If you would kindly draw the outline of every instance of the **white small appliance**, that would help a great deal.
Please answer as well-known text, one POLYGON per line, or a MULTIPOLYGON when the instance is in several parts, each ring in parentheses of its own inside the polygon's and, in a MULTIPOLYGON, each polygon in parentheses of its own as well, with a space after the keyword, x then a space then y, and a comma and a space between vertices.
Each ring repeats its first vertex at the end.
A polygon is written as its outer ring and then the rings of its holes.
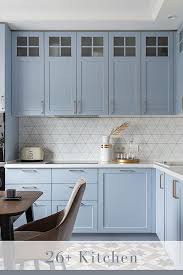
POLYGON ((21 161, 43 161, 44 157, 44 152, 42 148, 40 147, 24 147, 21 151, 20 157, 21 161))

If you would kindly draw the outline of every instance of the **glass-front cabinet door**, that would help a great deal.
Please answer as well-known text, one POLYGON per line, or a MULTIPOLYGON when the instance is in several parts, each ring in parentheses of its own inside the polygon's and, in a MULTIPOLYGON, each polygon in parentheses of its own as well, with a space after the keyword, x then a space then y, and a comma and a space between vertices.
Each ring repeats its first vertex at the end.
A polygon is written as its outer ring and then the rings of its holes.
POLYGON ((109 34, 109 115, 135 115, 140 114, 140 56, 140 33, 128 32, 113 32, 109 34))
POLYGON ((148 33, 142 33, 142 39, 141 43, 142 53, 141 74, 142 92, 142 114, 149 115, 168 115, 173 114, 174 108, 174 61, 173 57, 174 53, 173 40, 173 32, 150 32, 148 33))
POLYGON ((77 111, 78 115, 103 115, 108 114, 108 32, 85 32, 83 33, 77 33, 77 111))
POLYGON ((76 90, 76 33, 68 32, 49 32, 45 34, 45 111, 46 115, 73 115, 77 113, 76 90))
POLYGON ((18 116, 29 115, 44 115, 44 60, 43 33, 35 32, 13 32, 12 37, 12 79, 13 111, 14 115, 18 116))

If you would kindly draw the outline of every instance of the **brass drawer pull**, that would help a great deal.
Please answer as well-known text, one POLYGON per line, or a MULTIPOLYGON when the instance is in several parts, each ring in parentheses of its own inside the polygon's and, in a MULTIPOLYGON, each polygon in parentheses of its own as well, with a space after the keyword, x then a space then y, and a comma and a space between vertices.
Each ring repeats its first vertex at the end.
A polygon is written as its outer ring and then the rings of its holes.
POLYGON ((163 174, 161 174, 160 177, 160 189, 164 189, 164 186, 162 184, 162 178, 163 174))
POLYGON ((38 171, 34 169, 30 169, 32 170, 28 169, 30 170, 23 169, 20 171, 27 173, 37 173, 38 171))
POLYGON ((23 186, 22 189, 39 189, 35 186, 23 186))
POLYGON ((74 187, 73 186, 69 186, 69 189, 74 189, 74 187))
POLYGON ((86 172, 84 170, 80 170, 76 169, 78 170, 71 169, 68 171, 73 172, 86 172))
POLYGON ((177 181, 175 180, 173 180, 173 198, 175 199, 179 199, 179 197, 177 195, 177 181))
POLYGON ((133 170, 120 170, 120 172, 127 173, 135 173, 135 171, 133 170))
POLYGON ((78 113, 77 112, 77 103, 75 99, 74 101, 74 114, 78 113))
POLYGON ((36 207, 40 207, 38 206, 44 207, 47 205, 39 204, 38 204, 34 202, 33 205, 36 207))

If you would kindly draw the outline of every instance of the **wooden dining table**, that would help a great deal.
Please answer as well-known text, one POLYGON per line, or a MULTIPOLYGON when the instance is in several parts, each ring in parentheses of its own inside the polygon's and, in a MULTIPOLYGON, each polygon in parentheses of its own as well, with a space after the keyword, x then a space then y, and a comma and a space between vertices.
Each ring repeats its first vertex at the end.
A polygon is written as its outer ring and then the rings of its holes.
POLYGON ((39 198, 43 193, 39 191, 21 191, 17 192, 17 196, 21 196, 22 197, 20 201, 15 201, 11 200, 11 201, 4 200, 5 195, 5 191, 0 191, 0 218, 1 238, 3 240, 14 240, 14 236, 13 223, 19 218, 20 214, 21 216, 24 212, 28 223, 34 220, 33 213, 33 205, 35 201, 39 199, 39 198))

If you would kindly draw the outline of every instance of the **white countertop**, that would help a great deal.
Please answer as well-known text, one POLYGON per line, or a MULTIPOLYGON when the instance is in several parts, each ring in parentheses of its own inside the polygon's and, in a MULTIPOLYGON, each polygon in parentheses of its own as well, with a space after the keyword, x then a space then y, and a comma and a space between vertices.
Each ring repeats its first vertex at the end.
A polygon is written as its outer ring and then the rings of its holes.
POLYGON ((57 163, 38 162, 32 163, 28 163, 15 161, 11 161, 1 165, 6 168, 17 169, 42 169, 49 168, 47 169, 56 168, 93 168, 97 169, 98 168, 102 169, 109 168, 130 168, 128 169, 135 168, 146 168, 144 169, 151 168, 158 169, 168 174, 173 177, 182 181, 183 181, 183 166, 169 167, 165 167, 153 162, 141 162, 134 164, 125 164, 107 163, 103 163, 95 161, 88 162, 80 161, 68 162, 70 161, 64 162, 64 161, 57 163))
POLYGON ((34 162, 29 163, 12 161, 13 162, 8 162, 5 164, 5 168, 28 168, 32 169, 45 168, 89 168, 135 168, 152 168, 152 162, 141 162, 133 164, 117 164, 112 162, 110 163, 103 163, 95 161, 87 162, 81 161, 75 162, 64 162, 64 161, 57 163, 38 162, 32 163, 34 162))

